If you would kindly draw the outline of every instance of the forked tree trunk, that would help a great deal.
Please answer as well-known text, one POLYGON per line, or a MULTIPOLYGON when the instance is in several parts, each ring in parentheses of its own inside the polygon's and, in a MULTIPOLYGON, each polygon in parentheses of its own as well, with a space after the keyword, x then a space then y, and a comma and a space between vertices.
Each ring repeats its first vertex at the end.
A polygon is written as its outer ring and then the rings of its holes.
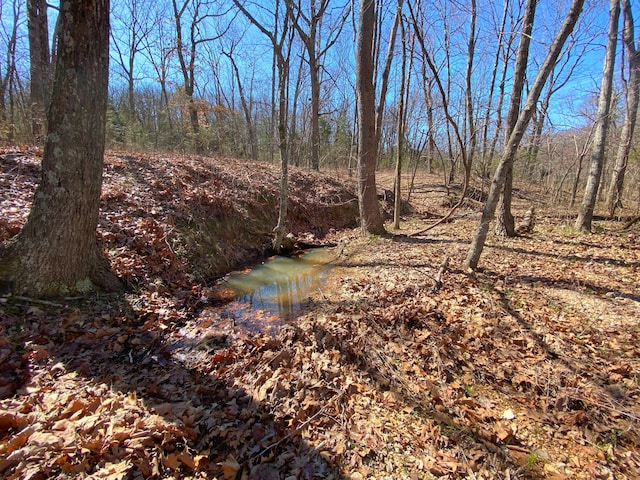
POLYGON ((611 102, 614 68, 617 45, 618 26, 620 11, 620 0, 611 0, 610 5, 608 35, 608 39, 603 70, 603 74, 598 103, 598 109, 589 171, 582 203, 575 224, 575 230, 591 232, 592 221, 599 188, 604 160, 605 149, 607 133, 610 122, 611 102))
POLYGON ((109 43, 109 0, 62 0, 61 5, 61 34, 58 40, 58 54, 48 119, 48 132, 42 163, 42 175, 27 222, 15 242, 11 244, 0 262, 0 277, 13 283, 14 292, 37 297, 53 297, 87 293, 98 287, 114 291, 121 287, 96 241, 102 178, 108 85, 109 43))

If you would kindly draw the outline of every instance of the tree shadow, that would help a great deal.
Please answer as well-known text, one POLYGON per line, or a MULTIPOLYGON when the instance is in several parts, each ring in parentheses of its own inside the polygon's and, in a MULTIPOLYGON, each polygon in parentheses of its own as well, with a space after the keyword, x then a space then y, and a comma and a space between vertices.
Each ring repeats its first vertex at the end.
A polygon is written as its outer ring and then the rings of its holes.
MULTIPOLYGON (((488 244, 485 246, 498 250, 502 250, 514 253, 534 256, 575 262, 587 263, 591 262, 606 265, 611 265, 634 268, 635 267, 640 267, 640 261, 636 262, 629 262, 616 258, 601 256, 582 256, 570 254, 571 255, 564 255, 527 249, 520 247, 511 247, 502 245, 488 244)), ((570 242, 553 242, 556 243, 561 243, 569 245, 575 245, 570 242)))
POLYGON ((99 445, 89 438, 79 438, 79 445, 67 448, 66 456, 54 462, 43 462, 45 452, 35 456, 31 465, 19 458, 2 462, 0 475, 11 475, 14 468, 39 468, 44 478, 56 477, 70 467, 68 462, 81 461, 80 472, 93 473, 99 468, 122 461, 131 464, 121 478, 145 478, 190 477, 267 479, 290 478, 306 479, 325 478, 342 479, 344 474, 326 461, 321 451, 306 443, 301 434, 305 428, 313 428, 313 422, 287 422, 278 417, 269 402, 257 400, 242 387, 218 375, 239 355, 251 355, 261 348, 260 343, 248 337, 236 341, 232 348, 194 363, 173 354, 166 337, 178 335, 179 319, 169 316, 160 320, 152 313, 139 315, 123 297, 92 298, 87 304, 58 306, 12 300, 8 295, 0 306, 0 350, 2 361, 1 372, 10 371, 17 373, 11 378, 4 378, 0 390, 6 400, 1 400, 0 409, 4 419, 0 424, 0 436, 3 440, 22 436, 26 427, 45 435, 58 433, 52 421, 64 422, 75 420, 91 423, 94 410, 84 412, 79 407, 67 415, 42 423, 31 424, 27 421, 7 421, 11 406, 42 403, 43 407, 55 410, 56 406, 47 404, 47 391, 55 393, 55 382, 68 379, 68 389, 80 378, 84 391, 75 392, 69 401, 84 405, 81 400, 91 390, 94 405, 104 400, 97 392, 106 397, 124 394, 129 410, 118 411, 116 404, 107 416, 130 415, 121 426, 99 445), (149 424, 146 419, 155 414, 164 420, 149 424))

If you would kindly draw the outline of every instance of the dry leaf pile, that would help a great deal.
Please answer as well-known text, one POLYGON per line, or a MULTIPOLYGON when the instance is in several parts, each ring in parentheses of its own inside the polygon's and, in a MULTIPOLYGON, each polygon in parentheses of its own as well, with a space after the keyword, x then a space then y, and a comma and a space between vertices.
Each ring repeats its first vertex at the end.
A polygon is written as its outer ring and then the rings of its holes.
MULTIPOLYGON (((460 270, 477 217, 471 204, 450 222, 420 236, 361 237, 354 231, 340 230, 330 239, 346 246, 328 281, 304 304, 304 313, 272 335, 248 332, 229 320, 210 286, 196 281, 185 252, 185 216, 192 212, 200 220, 210 207, 220 220, 239 202, 228 200, 243 191, 254 199, 271 188, 263 175, 235 177, 229 170, 216 188, 224 198, 216 198, 205 170, 190 162, 174 167, 194 169, 165 177, 141 158, 113 158, 108 169, 102 230, 116 269, 137 288, 122 296, 97 297, 82 305, 74 300, 40 303, 5 295, 0 298, 0 473, 3 478, 148 478, 305 479, 324 478, 387 479, 640 478, 640 294, 640 235, 637 230, 619 231, 619 224, 602 222, 596 235, 573 234, 569 218, 537 206, 538 221, 533 233, 513 239, 490 238, 478 272, 471 274, 460 270), (445 257, 450 259, 439 284, 435 278, 445 257), (171 193, 178 187, 184 192, 179 198, 171 193)), ((21 182, 5 170, 0 185, 7 193, 3 198, 2 238, 10 238, 24 221, 29 198, 25 184, 38 170, 22 160, 21 182)), ((301 176, 297 180, 296 207, 316 219, 346 199, 332 184, 301 176), (315 188, 323 196, 316 212, 309 192, 315 188)), ((444 197, 426 184, 418 186, 403 232, 420 230, 444 197)))

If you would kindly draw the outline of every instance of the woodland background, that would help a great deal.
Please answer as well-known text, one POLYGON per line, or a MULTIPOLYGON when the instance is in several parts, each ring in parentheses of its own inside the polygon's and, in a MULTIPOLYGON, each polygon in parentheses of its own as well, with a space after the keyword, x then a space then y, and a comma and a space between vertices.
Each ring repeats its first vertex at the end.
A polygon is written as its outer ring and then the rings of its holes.
MULTIPOLYGON (((194 151, 273 161, 279 157, 277 131, 279 105, 277 51, 282 52, 284 65, 286 136, 292 164, 317 168, 355 168, 356 149, 355 52, 357 5, 344 1, 314 0, 310 2, 242 2, 244 13, 233 1, 165 0, 150 3, 137 0, 113 0, 112 7, 110 96, 107 132, 109 146, 116 148, 194 151)), ((378 167, 394 166, 399 149, 411 166, 441 171, 445 185, 459 180, 468 161, 474 180, 486 186, 505 140, 505 127, 525 6, 524 1, 421 1, 416 3, 379 2, 375 27, 375 82, 380 143, 378 167), (469 152, 467 159, 455 139, 457 129, 469 152)), ((588 1, 541 96, 515 166, 515 176, 541 185, 553 203, 574 203, 583 183, 593 130, 607 34, 608 5, 600 1, 588 1)), ((56 54, 52 43, 58 11, 41 0, 27 2, 3 0, 0 46, 0 141, 21 144, 43 139, 45 90, 56 54), (32 9, 32 23, 45 22, 48 35, 30 61, 27 6, 32 9)), ((525 77, 525 94, 570 3, 559 0, 538 1, 525 77)), ((631 53, 618 41, 608 149, 615 150, 624 119, 631 53)), ((629 205, 640 206, 636 149, 628 160, 629 205)), ((603 178, 610 179, 613 160, 605 162, 603 178)))
POLYGON ((311 479, 315 478, 628 479, 640 477, 639 228, 638 148, 632 129, 637 115, 638 55, 632 2, 535 2, 379 2, 370 22, 350 3, 310 2, 113 1, 111 17, 111 81, 107 127, 110 149, 104 156, 98 114, 69 101, 68 91, 96 100, 86 82, 64 83, 80 64, 100 72, 107 44, 107 0, 76 1, 58 38, 55 5, 29 0, 2 3, 1 139, 0 162, 0 240, 9 247, 39 238, 45 261, 15 270, 24 277, 60 271, 71 258, 74 272, 98 260, 76 240, 99 247, 123 290, 88 294, 83 282, 78 296, 42 299, 11 287, 0 292, 0 473, 8 478, 140 478, 311 479), (305 240, 339 245, 330 277, 306 299, 294 321, 256 311, 254 326, 236 322, 222 275, 263 256, 284 198, 289 204, 287 228, 305 240), (363 201, 353 179, 363 174, 363 116, 355 113, 362 60, 373 60, 375 108, 364 120, 375 119, 378 177, 371 204, 394 222, 394 234, 364 234, 363 201), (513 178, 512 203, 517 217, 534 205, 537 212, 520 231, 480 239, 487 252, 480 268, 464 260, 472 230, 494 214, 487 206, 497 193, 494 171, 513 178), (567 11, 583 10, 542 90, 515 158, 507 158, 518 110, 526 111, 541 66, 567 11), (593 226, 573 224, 579 192, 612 198, 593 226), (84 217, 83 202, 95 206, 96 223, 65 243, 58 240, 84 217), (373 56, 355 55, 355 38, 373 27, 373 56), (52 39, 69 40, 57 57, 55 101, 47 97, 57 48, 52 39), (62 153, 50 148, 60 126, 68 138, 62 153), (73 47, 100 44, 76 64, 73 47), (58 173, 76 181, 77 190, 60 188, 58 173), (53 214, 37 220, 38 197, 53 214), (91 143, 96 153, 75 149, 80 143, 91 143), (98 30, 85 28, 93 13, 98 30), (101 188, 87 188, 88 178, 99 181, 101 188), (77 130, 67 119, 78 112, 77 130))

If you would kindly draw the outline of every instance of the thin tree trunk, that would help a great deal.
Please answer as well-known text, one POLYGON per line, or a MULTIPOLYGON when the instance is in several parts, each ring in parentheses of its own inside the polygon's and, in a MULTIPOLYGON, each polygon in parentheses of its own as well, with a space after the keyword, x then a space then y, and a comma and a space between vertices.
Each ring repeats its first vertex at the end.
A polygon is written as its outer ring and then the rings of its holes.
MULTIPOLYGON (((277 126, 281 164, 279 205, 277 225, 273 228, 274 236, 272 244, 273 250, 277 253, 281 252, 282 242, 285 232, 288 204, 288 168, 290 152, 287 130, 288 108, 287 109, 288 99, 287 95, 288 89, 290 59, 285 52, 290 52, 293 36, 289 34, 289 21, 291 14, 288 4, 284 4, 287 11, 283 14, 284 21, 281 29, 272 30, 266 27, 251 14, 239 0, 234 0, 234 3, 250 22, 258 28, 272 43, 275 59, 274 74, 277 70, 278 78, 278 122, 277 126)), ((278 19, 278 4, 277 2, 275 15, 278 19)))
MULTIPOLYGON (((498 76, 498 70, 500 58, 500 50, 504 48, 503 41, 505 30, 507 15, 510 2, 506 0, 503 7, 503 13, 499 31, 495 56, 492 70, 491 81, 484 118, 482 141, 481 172, 482 180, 482 189, 484 193, 485 179, 488 179, 488 168, 493 155, 493 151, 489 149, 488 142, 489 126, 491 122, 491 116, 495 86, 498 76)), ((504 93, 504 88, 500 90, 504 93)), ((496 125, 497 130, 500 125, 496 125)), ((499 107, 502 106, 500 102, 499 107)))
POLYGON ((477 13, 476 0, 471 0, 471 17, 466 74, 466 90, 465 88, 467 123, 469 134, 469 146, 467 150, 467 154, 462 157, 463 165, 465 169, 465 182, 469 181, 477 143, 477 127, 474 112, 472 84, 472 76, 475 53, 476 35, 476 25, 477 13))
POLYGON ((404 150, 405 120, 405 97, 406 93, 409 89, 407 84, 407 56, 412 52, 407 52, 406 37, 404 22, 400 19, 400 26, 402 46, 402 51, 401 78, 400 83, 397 128, 398 132, 396 166, 395 172, 394 193, 394 215, 393 230, 400 230, 400 222, 402 198, 401 190, 402 166, 404 150))
POLYGON ((598 110, 588 177, 581 207, 575 222, 575 230, 591 232, 593 215, 600 183, 603 166, 607 133, 610 122, 611 104, 615 58, 617 47, 618 26, 620 13, 620 0, 610 0, 608 35, 608 40, 606 49, 602 80, 598 104, 598 110))
POLYGON ((288 65, 280 51, 278 55, 278 71, 279 75, 278 86, 278 133, 279 147, 281 159, 281 167, 278 220, 274 230, 273 248, 276 253, 280 253, 285 232, 288 206, 288 175, 289 151, 287 137, 287 118, 286 95, 288 76, 288 65))
MULTIPOLYGON (((513 85, 505 129, 505 145, 508 140, 518 119, 523 93, 529 54, 529 49, 535 16, 537 0, 527 0, 522 25, 522 31, 517 51, 513 85)), ((513 162, 509 162, 512 164, 507 166, 503 189, 499 204, 496 225, 496 234, 511 237, 516 235, 514 218, 511 209, 513 177, 513 162)))
MULTIPOLYGON (((11 87, 16 70, 16 51, 18 28, 20 23, 19 18, 21 14, 20 9, 20 3, 14 2, 13 9, 13 26, 7 43, 5 65, 5 72, 3 76, 0 80, 0 127, 5 128, 7 120, 10 125, 13 124, 11 117, 7 118, 7 113, 6 100, 7 92, 9 92, 9 98, 12 99, 11 87)), ((9 129, 7 141, 12 142, 11 129, 9 129)))
POLYGON ((63 0, 61 4, 62 22, 51 102, 48 114, 48 133, 42 161, 42 175, 27 222, 0 262, 0 276, 14 283, 14 292, 37 297, 52 297, 87 293, 98 286, 112 291, 121 287, 96 241, 102 178, 108 87, 109 41, 109 0, 63 0))
POLYGON ((469 269, 475 269, 478 264, 486 239, 490 223, 494 216, 500 193, 503 189, 507 168, 512 164, 523 136, 532 116, 545 83, 551 72, 569 35, 573 30, 581 12, 585 0, 573 0, 570 9, 564 22, 550 47, 531 88, 524 106, 519 115, 505 148, 503 156, 494 175, 486 203, 483 210, 481 219, 468 251, 464 266, 469 269))
POLYGON ((254 160, 258 160, 258 150, 256 129, 252 119, 251 105, 247 100, 244 89, 239 70, 233 56, 233 51, 227 53, 223 52, 230 60, 238 86, 238 90, 240 97, 241 105, 245 119, 249 144, 250 158, 254 160))
POLYGON ((381 84, 376 112, 375 114, 376 122, 376 140, 377 148, 380 148, 384 111, 386 104, 385 100, 388 89, 389 80, 394 52, 398 26, 401 21, 403 0, 398 0, 397 7, 389 39, 389 43, 385 60, 384 68, 381 75, 381 84))
MULTIPOLYGON (((579 185, 583 167, 583 162, 586 157, 592 141, 592 131, 591 131, 586 141, 578 155, 576 168, 576 172, 574 177, 574 181, 572 186, 572 190, 570 204, 571 207, 574 207, 577 194, 577 190, 579 185)), ((576 149, 577 151, 577 144, 576 149)))
POLYGON ((623 38, 628 54, 629 76, 626 86, 626 110, 621 133, 608 193, 607 204, 608 213, 610 217, 614 216, 616 208, 622 207, 622 195, 627 164, 633 138, 640 99, 640 41, 638 47, 635 46, 634 33, 635 26, 630 1, 622 0, 624 15, 624 25, 623 38))

